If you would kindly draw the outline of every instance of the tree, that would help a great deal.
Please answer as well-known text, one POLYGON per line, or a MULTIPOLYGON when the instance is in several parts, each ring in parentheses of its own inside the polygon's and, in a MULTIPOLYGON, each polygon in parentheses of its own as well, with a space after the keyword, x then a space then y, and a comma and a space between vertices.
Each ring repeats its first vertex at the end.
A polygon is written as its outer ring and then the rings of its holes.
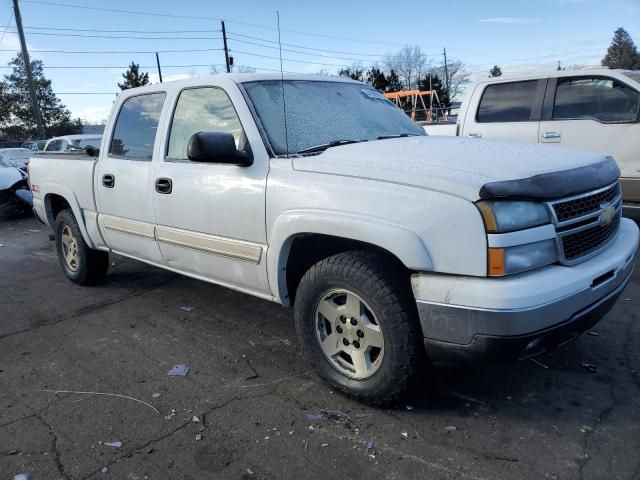
POLYGON ((628 69, 635 70, 640 69, 640 54, 630 35, 624 28, 620 27, 615 31, 613 39, 604 58, 602 59, 601 64, 611 68, 628 69))
POLYGON ((360 66, 355 65, 351 67, 343 68, 339 71, 339 76, 343 77, 347 77, 359 81, 364 81, 363 75, 364 71, 360 66))
POLYGON ((457 60, 453 60, 448 63, 447 70, 448 74, 445 77, 444 66, 440 67, 437 71, 440 78, 447 79, 448 77, 448 85, 444 85, 449 101, 448 105, 462 93, 465 87, 470 82, 470 73, 464 68, 464 64, 457 60))
POLYGON ((387 71, 395 71, 400 81, 407 90, 415 89, 427 70, 428 70, 427 57, 422 52, 419 46, 411 46, 407 45, 395 54, 387 54, 384 58, 383 62, 387 71))
POLYGON ((391 69, 387 77, 388 86, 387 87, 387 91, 391 92, 400 91, 404 89, 403 85, 394 69, 391 69))
POLYGON ((121 74, 125 81, 122 83, 118 83, 119 88, 122 90, 143 86, 149 84, 149 76, 147 72, 139 72, 139 65, 132 61, 125 73, 121 74))
MULTIPOLYGON (((21 52, 8 64, 14 69, 10 75, 5 75, 4 81, 0 83, 0 129, 5 137, 17 139, 35 138, 37 131, 35 118, 30 97, 24 61, 21 52)), ((31 66, 36 94, 40 108, 47 137, 57 136, 82 132, 82 125, 79 119, 73 120, 69 111, 53 91, 50 80, 45 77, 43 71, 43 63, 39 60, 31 60, 31 66)))
POLYGON ((502 72, 501 69, 498 65, 494 65, 494 67, 490 70, 489 75, 489 77, 498 77, 502 76, 502 72))
POLYGON ((388 91, 387 89, 389 84, 388 80, 383 70, 376 67, 371 67, 366 73, 366 77, 365 79, 366 83, 370 85, 378 91, 383 93, 388 91))
POLYGON ((443 82, 440 77, 436 74, 431 74, 431 81, 428 75, 422 80, 418 86, 419 90, 425 91, 430 89, 436 92, 438 98, 440 103, 440 106, 445 108, 451 106, 451 100, 448 92, 443 82))

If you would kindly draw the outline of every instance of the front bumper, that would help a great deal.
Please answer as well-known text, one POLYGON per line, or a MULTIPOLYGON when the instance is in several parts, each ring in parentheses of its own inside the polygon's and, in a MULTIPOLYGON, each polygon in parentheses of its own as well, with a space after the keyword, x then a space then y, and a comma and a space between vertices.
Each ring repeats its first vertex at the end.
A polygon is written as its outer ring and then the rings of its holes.
POLYGON ((535 355, 572 340, 599 321, 610 309, 628 282, 633 269, 634 255, 638 247, 639 231, 634 222, 623 218, 617 237, 606 250, 586 261, 571 267, 553 265, 534 271, 501 278, 480 278, 421 273, 413 276, 412 283, 417 303, 427 353, 433 361, 451 361, 489 359, 519 359, 535 355))

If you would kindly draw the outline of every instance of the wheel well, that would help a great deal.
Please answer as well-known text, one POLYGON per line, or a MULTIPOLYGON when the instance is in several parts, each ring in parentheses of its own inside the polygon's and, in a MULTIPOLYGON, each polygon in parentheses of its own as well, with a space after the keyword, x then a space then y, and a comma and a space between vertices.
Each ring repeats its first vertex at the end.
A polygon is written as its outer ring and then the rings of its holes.
POLYGON ((53 222, 61 211, 70 208, 70 205, 65 198, 59 195, 55 194, 49 194, 46 198, 46 206, 47 214, 53 222))
POLYGON ((290 246, 285 268, 286 278, 287 298, 282 298, 292 304, 299 284, 302 278, 311 266, 323 259, 346 251, 357 250, 376 251, 391 258, 404 270, 409 271, 399 259, 389 251, 369 243, 351 239, 322 234, 304 234, 294 238, 290 246))

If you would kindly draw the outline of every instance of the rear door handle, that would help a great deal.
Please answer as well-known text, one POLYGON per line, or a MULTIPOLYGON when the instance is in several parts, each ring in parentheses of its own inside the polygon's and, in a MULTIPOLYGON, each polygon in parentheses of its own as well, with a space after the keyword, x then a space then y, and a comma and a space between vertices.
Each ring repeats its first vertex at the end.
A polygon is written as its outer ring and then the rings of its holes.
POLYGON ((561 137, 561 133, 559 132, 544 132, 543 135, 543 139, 560 139, 561 137))
POLYGON ((170 194, 172 191, 172 180, 168 178, 157 178, 155 182, 155 191, 161 194, 170 194))
POLYGON ((472 138, 480 138, 482 137, 482 133, 469 133, 465 136, 472 138))
POLYGON ((114 188, 115 184, 115 179, 114 175, 110 174, 104 174, 102 178, 102 185, 107 188, 114 188))

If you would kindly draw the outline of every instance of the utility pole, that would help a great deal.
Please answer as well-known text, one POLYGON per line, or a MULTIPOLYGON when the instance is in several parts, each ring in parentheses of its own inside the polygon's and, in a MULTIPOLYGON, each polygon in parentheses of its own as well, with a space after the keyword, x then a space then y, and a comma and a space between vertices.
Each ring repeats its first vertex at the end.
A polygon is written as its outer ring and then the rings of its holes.
POLYGON ((21 16, 18 3, 18 0, 13 0, 15 19, 19 35, 21 45, 22 55, 25 67, 31 101, 37 127, 37 139, 45 139, 45 134, 43 122, 34 84, 30 61, 23 29, 21 16))
POLYGON ((449 93, 449 81, 448 66, 447 61, 446 48, 443 48, 444 62, 444 75, 445 85, 447 93, 449 93))
POLYGON ((229 54, 228 50, 226 33, 224 21, 221 21, 222 29, 223 41, 224 45, 225 59, 227 73, 231 73, 230 66, 229 54))
POLYGON ((161 84, 162 82, 162 75, 159 58, 158 52, 155 53, 156 58, 158 74, 159 74, 159 80, 161 84))

